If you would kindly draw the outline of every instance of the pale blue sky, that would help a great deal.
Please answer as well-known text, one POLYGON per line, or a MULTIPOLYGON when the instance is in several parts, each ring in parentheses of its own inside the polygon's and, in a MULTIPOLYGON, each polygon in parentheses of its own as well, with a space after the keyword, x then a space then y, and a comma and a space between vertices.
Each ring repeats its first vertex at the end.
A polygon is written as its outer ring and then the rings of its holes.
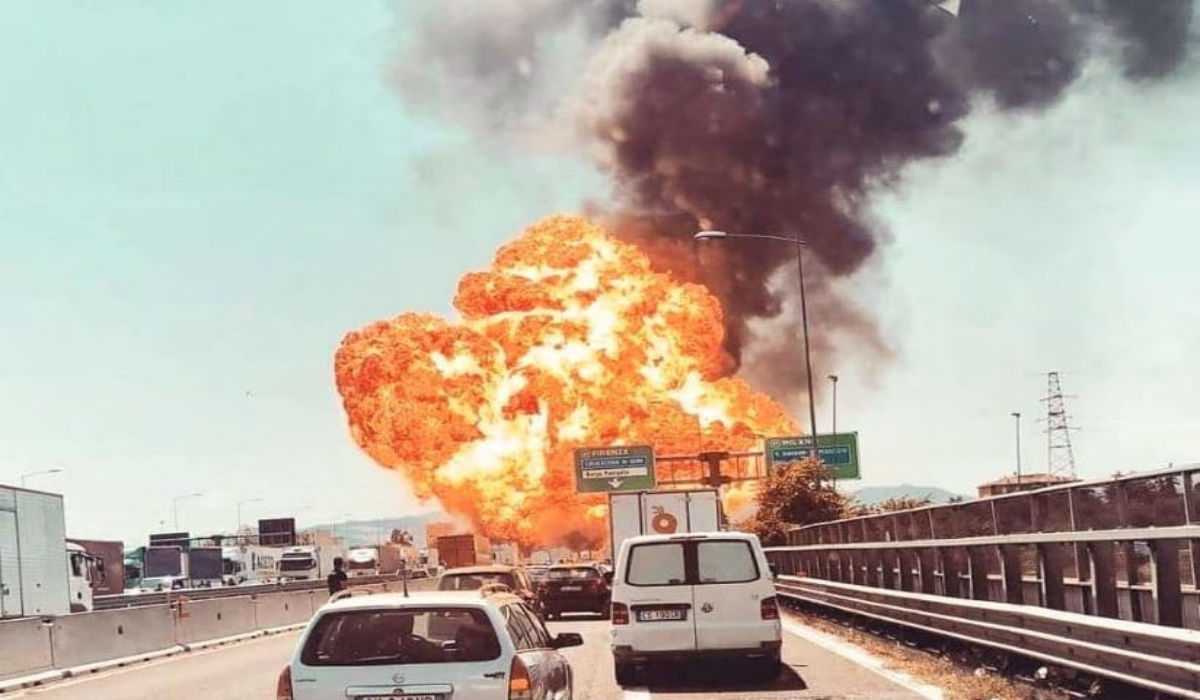
MULTIPOLYGON (((530 221, 604 192, 603 181, 581 162, 483 152, 466 134, 415 117, 386 85, 385 69, 401 36, 388 3, 246 3, 26 3, 0 9, 0 390, 0 482, 16 483, 20 472, 61 466, 67 473, 34 478, 29 485, 66 493, 71 535, 137 541, 170 517, 171 496, 197 490, 210 495, 181 505, 182 525, 193 532, 232 528, 238 498, 267 498, 246 508, 247 518, 296 512, 301 521, 408 514, 415 507, 401 481, 371 464, 349 441, 331 377, 331 355, 344 331, 411 308, 447 313, 458 275, 487 262, 497 244, 530 221)), ((1100 68, 1047 115, 996 116, 984 108, 967 122, 967 146, 953 161, 915 165, 903 189, 881 196, 877 209, 895 236, 874 270, 853 282, 879 315, 900 355, 871 378, 851 358, 818 373, 839 372, 839 427, 860 430, 867 483, 929 482, 962 492, 1012 466, 1012 410, 1026 413, 1026 467, 1044 468, 1044 441, 1035 422, 1046 369, 1061 369, 1083 431, 1075 436, 1083 475, 1200 460, 1200 324, 1197 225, 1200 215, 1200 82, 1194 68, 1155 88, 1123 85, 1100 68)))

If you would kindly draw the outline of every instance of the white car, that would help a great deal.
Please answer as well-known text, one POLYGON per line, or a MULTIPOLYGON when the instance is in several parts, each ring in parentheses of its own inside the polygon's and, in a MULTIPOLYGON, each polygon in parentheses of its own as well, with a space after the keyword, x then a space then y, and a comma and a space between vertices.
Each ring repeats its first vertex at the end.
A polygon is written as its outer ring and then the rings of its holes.
POLYGON ((782 637, 777 600, 768 563, 757 536, 748 533, 716 532, 675 535, 650 535, 627 538, 621 545, 612 588, 612 644, 616 681, 620 686, 636 683, 638 669, 655 661, 710 657, 748 659, 758 674, 768 678, 778 672, 782 637))
POLYGON ((573 692, 573 672, 560 648, 583 644, 579 634, 566 633, 553 636, 522 600, 512 594, 479 592, 388 593, 353 595, 363 589, 351 589, 338 594, 318 611, 305 629, 290 662, 280 674, 277 686, 278 700, 350 698, 354 700, 511 700, 570 699, 573 692))

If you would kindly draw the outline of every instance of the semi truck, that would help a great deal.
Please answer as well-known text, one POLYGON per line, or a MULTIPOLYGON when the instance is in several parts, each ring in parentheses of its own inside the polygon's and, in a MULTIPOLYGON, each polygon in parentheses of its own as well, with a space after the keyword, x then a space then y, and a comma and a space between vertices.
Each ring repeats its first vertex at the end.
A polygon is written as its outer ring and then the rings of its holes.
POLYGON ((441 565, 448 569, 476 565, 491 564, 493 560, 490 543, 487 539, 475 534, 463 534, 438 537, 436 548, 441 565))
POLYGON ((264 583, 274 581, 278 576, 279 561, 283 552, 282 548, 243 544, 234 546, 226 546, 222 547, 223 581, 224 585, 236 585, 244 583, 264 583))
POLYGON ((720 498, 716 489, 696 489, 646 492, 612 493, 609 497, 610 532, 611 557, 615 564, 615 555, 623 541, 630 537, 646 534, 668 534, 698 532, 711 532, 723 529, 724 520, 720 498))
POLYGON ((91 610, 93 606, 92 581, 98 578, 97 559, 78 544, 68 543, 66 539, 63 497, 57 494, 0 485, 0 618, 58 615, 91 610))
POLYGON ((124 549, 122 541, 114 541, 71 538, 67 542, 79 545, 91 559, 88 563, 92 574, 91 585, 92 595, 111 595, 124 593, 125 585, 124 549))

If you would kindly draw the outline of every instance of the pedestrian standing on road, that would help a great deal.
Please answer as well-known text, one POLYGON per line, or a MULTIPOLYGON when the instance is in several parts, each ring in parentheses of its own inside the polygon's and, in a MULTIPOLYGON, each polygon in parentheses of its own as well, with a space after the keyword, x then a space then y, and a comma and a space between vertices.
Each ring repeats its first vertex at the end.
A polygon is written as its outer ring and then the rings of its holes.
POLYGON ((347 575, 343 569, 344 562, 341 557, 334 558, 334 570, 327 576, 327 581, 329 592, 331 596, 337 592, 346 589, 347 575))

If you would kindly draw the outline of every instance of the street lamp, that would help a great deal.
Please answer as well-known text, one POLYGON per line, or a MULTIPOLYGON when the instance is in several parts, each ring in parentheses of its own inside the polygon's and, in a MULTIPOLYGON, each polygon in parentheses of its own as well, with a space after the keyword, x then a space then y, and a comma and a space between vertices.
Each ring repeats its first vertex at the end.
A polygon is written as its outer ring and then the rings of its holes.
POLYGON ((246 499, 237 502, 237 528, 235 531, 235 535, 239 533, 242 526, 242 508, 243 504, 250 503, 261 502, 266 499, 257 496, 256 498, 246 499))
POLYGON ((1015 420, 1016 455, 1016 476, 1018 488, 1020 488, 1021 480, 1021 463, 1020 440, 1020 418, 1021 414, 1018 412, 1013 412, 1010 414, 1015 420))
POLYGON ((773 240, 795 244, 799 281, 806 376, 813 458, 820 459, 817 447, 817 426, 815 416, 815 401, 811 360, 803 266, 803 248, 807 243, 799 238, 757 234, 731 234, 723 231, 711 230, 702 230, 693 235, 697 240, 714 239, 739 238, 773 240))
POLYGON ((832 382, 832 422, 831 433, 836 434, 837 402, 837 383, 839 378, 838 375, 831 374, 826 376, 832 382))
POLYGON ((20 483, 22 488, 25 488, 27 477, 49 474, 62 473, 64 469, 58 468, 49 469, 25 473, 20 476, 20 483))
POLYGON ((179 532, 178 507, 178 503, 182 500, 204 496, 204 492, 196 492, 175 497, 172 501, 173 522, 175 531, 179 532))

